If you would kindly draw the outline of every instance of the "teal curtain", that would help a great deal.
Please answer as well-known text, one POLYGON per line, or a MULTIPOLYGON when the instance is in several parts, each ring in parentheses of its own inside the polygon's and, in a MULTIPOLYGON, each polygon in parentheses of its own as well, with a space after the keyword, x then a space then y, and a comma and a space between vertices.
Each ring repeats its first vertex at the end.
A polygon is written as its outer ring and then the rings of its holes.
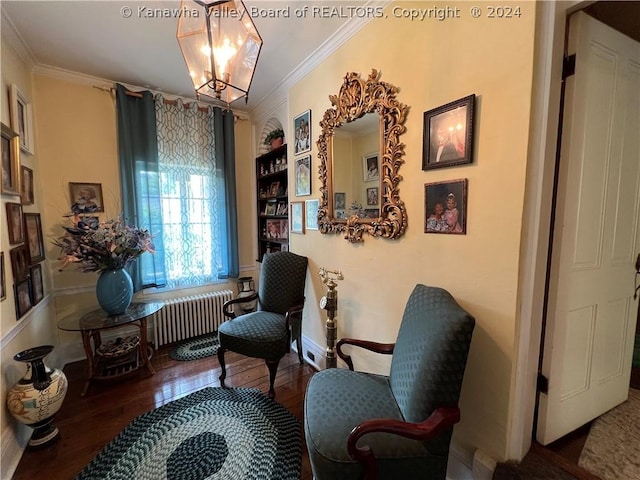
POLYGON ((149 230, 152 236, 155 249, 155 254, 146 253, 139 257, 130 269, 135 291, 150 287, 162 287, 166 285, 165 262, 165 253, 162 232, 162 213, 160 199, 156 121, 154 100, 151 92, 140 92, 135 95, 127 95, 127 88, 116 83, 117 123, 118 143, 124 222, 149 230))
POLYGON ((236 186, 235 163, 235 154, 234 117, 233 112, 215 107, 214 112, 214 124, 216 155, 219 160, 218 165, 221 176, 224 180, 222 187, 223 191, 219 198, 224 202, 220 207, 225 216, 223 226, 226 230, 226 237, 228 241, 222 251, 222 255, 226 257, 227 271, 220 274, 220 278, 237 278, 239 274, 239 264, 238 241, 236 186))

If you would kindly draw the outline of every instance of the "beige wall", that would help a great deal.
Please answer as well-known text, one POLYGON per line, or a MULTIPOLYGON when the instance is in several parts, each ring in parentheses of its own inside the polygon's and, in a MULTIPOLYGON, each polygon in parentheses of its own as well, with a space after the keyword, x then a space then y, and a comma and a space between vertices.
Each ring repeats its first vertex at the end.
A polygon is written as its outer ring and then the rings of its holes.
MULTIPOLYGON (((505 459, 512 375, 515 358, 518 270, 532 79, 535 4, 528 2, 520 5, 523 16, 513 21, 496 21, 487 18, 473 19, 464 11, 459 19, 420 22, 394 18, 390 6, 387 18, 373 21, 289 90, 289 118, 310 108, 316 120, 331 106, 327 95, 336 94, 347 71, 359 72, 364 79, 374 67, 382 72, 382 80, 399 87, 398 99, 410 107, 402 142, 407 146, 399 193, 407 208, 409 221, 405 236, 395 241, 366 237, 363 244, 350 244, 339 235, 323 235, 316 231, 290 237, 290 250, 310 257, 310 273, 303 333, 315 343, 325 345, 324 316, 317 306, 324 289, 317 272, 320 266, 343 271, 345 278, 339 285, 338 334, 387 342, 395 339, 405 302, 416 283, 439 286, 449 290, 477 319, 461 400, 462 420, 455 430, 456 442, 470 449, 480 448, 497 460, 505 459), (421 171, 423 112, 473 93, 477 95, 474 163, 470 165, 427 171, 421 171), (469 182, 467 235, 424 235, 424 183, 467 178, 469 182)), ((389 364, 371 355, 359 354, 359 367, 385 373, 389 364)), ((319 181, 316 177, 312 186, 312 198, 319 198, 319 181)), ((392 7, 412 7, 421 4, 393 2, 392 7)), ((315 121, 312 134, 316 139, 321 132, 315 121)), ((312 162, 317 162, 315 142, 312 162)))

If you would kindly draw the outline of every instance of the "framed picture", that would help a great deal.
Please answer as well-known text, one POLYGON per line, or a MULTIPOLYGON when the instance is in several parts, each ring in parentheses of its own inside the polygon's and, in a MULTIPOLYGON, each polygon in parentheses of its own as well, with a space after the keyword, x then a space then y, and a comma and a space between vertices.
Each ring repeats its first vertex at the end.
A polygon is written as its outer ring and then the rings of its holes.
POLYGON ((472 163, 473 130, 475 99, 475 94, 466 97, 428 111, 424 113, 423 138, 423 170, 472 163))
POLYGON ((25 240, 23 223, 22 204, 6 202, 7 224, 9 243, 10 245, 23 243, 25 240))
POLYGON ((281 220, 266 220, 267 239, 281 239, 281 220))
POLYGON ((24 280, 29 278, 28 250, 26 245, 21 245, 10 250, 11 263, 12 267, 14 282, 20 282, 24 280))
POLYGON ((335 193, 334 194, 334 210, 344 210, 346 207, 346 193, 342 192, 337 192, 335 193))
POLYGON ((319 203, 319 199, 314 199, 305 201, 305 207, 306 229, 311 230, 318 230, 318 217, 319 203))
POLYGON ((380 215, 380 210, 376 208, 377 209, 364 209, 364 218, 378 218, 380 215))
POLYGON ((2 301, 6 299, 6 284, 5 269, 4 252, 0 252, 0 301, 2 301))
POLYGON ((287 206, 286 202, 278 202, 276 212, 275 214, 280 216, 283 215, 287 215, 287 206))
POLYGON ((97 183, 80 183, 70 182, 70 192, 72 204, 71 209, 74 214, 82 214, 98 212, 104 212, 104 208, 102 190, 101 184, 97 183))
POLYGON ((45 259, 43 236, 42 231, 41 218, 39 213, 23 213, 25 231, 26 241, 29 253, 30 265, 33 265, 42 261, 45 259))
POLYGON ((21 199, 21 203, 24 205, 30 205, 34 203, 33 171, 33 170, 25 166, 21 166, 21 191, 20 195, 21 199))
POLYGON ((289 224, 288 219, 284 219, 280 220, 280 229, 281 239, 288 239, 289 228, 289 224))
POLYGON ((15 291, 16 314, 17 320, 23 316, 32 308, 31 297, 30 279, 28 278, 14 285, 15 291))
POLYGON ((19 135, 3 123, 1 125, 1 144, 2 166, 2 177, 0 190, 2 194, 13 195, 20 195, 20 176, 19 135))
POLYGON ((379 202, 378 197, 378 187, 372 187, 366 189, 367 197, 367 205, 378 205, 379 202))
POLYGON ((379 157, 378 153, 371 153, 363 156, 363 176, 365 182, 379 180, 379 157))
POLYGON ((290 208, 291 212, 291 233, 305 234, 304 202, 291 202, 290 208))
POLYGON ((294 135, 295 139, 294 146, 294 154, 296 155, 311 151, 311 110, 307 110, 294 118, 294 135))
POLYGON ((268 202, 265 207, 265 215, 276 215, 277 209, 276 203, 274 202, 268 202))
POLYGON ((295 160, 295 192, 296 196, 303 196, 310 195, 311 191, 311 155, 305 156, 295 160))
POLYGON ((11 107, 10 107, 12 129, 19 135, 19 141, 20 149, 31 155, 34 154, 34 140, 33 121, 31 103, 15 84, 10 86, 11 107))
POLYGON ((466 234, 467 212, 467 191, 468 179, 458 179, 457 180, 437 182, 425 184, 425 233, 462 234, 466 234))
MULTIPOLYGON (((278 196, 280 184, 280 182, 278 181, 271 183, 269 191, 269 195, 270 197, 274 197, 278 196)), ((275 210, 274 213, 275 215, 275 210)))
POLYGON ((32 305, 36 305, 38 303, 43 299, 44 295, 43 281, 42 272, 42 266, 38 264, 31 267, 30 270, 32 301, 32 305))

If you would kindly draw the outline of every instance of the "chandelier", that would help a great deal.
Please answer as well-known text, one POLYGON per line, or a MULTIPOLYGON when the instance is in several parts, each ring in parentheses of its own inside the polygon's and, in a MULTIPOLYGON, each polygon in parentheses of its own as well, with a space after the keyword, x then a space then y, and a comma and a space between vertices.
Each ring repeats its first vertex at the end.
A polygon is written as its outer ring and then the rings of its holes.
POLYGON ((255 68, 263 42, 250 16, 241 0, 181 0, 181 15, 178 21, 177 38, 188 68, 197 96, 205 95, 229 104, 243 97, 246 103, 255 68))

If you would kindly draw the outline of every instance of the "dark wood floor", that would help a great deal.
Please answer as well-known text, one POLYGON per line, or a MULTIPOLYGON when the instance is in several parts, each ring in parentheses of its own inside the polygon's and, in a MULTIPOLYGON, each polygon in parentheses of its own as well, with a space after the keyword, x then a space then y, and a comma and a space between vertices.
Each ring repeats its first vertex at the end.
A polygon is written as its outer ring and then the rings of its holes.
MULTIPOLYGON (((61 433, 57 442, 39 449, 25 451, 14 476, 15 480, 40 478, 55 479, 71 479, 85 467, 105 445, 117 435, 134 417, 205 387, 219 386, 220 365, 215 357, 185 362, 174 361, 168 357, 168 347, 155 352, 152 363, 157 373, 152 376, 144 369, 122 378, 107 382, 92 382, 85 397, 80 396, 85 380, 86 362, 79 362, 68 365, 64 370, 69 382, 69 390, 55 421, 61 433)), ((302 425, 304 394, 308 382, 316 370, 306 364, 301 366, 295 353, 291 353, 281 361, 275 385, 276 399, 299 419, 302 425)), ((226 386, 258 388, 266 393, 268 389, 268 373, 263 361, 245 357, 232 353, 227 353, 227 373, 226 386)), ((303 445, 301 480, 311 480, 312 476, 305 445, 303 445)))

